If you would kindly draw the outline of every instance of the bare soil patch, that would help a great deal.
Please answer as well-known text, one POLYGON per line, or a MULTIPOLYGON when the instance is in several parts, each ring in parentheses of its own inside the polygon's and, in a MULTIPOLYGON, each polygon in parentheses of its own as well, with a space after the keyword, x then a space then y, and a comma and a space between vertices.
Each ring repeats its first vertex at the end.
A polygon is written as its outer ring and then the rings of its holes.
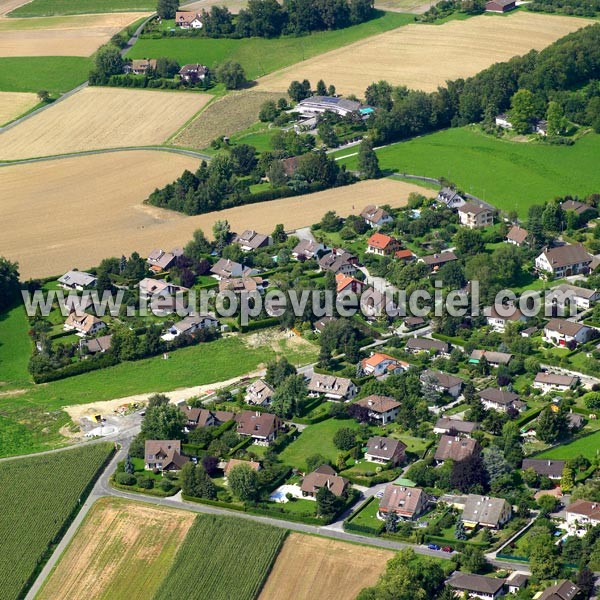
POLYGON ((395 85, 403 84, 413 89, 433 91, 448 80, 474 75, 493 64, 527 52, 532 49, 542 49, 566 34, 594 22, 594 20, 518 12, 506 17, 483 15, 462 21, 456 20, 440 25, 408 25, 324 54, 268 75, 259 80, 258 90, 285 91, 292 80, 318 81, 325 73, 327 81, 334 84, 339 93, 362 96, 369 82, 384 79, 395 85), (358 77, 356 73, 366 73, 368 78, 358 77))
POLYGON ((258 600, 279 600, 283 598, 294 598, 294 600, 313 600, 316 590, 321 600, 351 599, 357 596, 361 589, 374 585, 381 573, 385 570, 386 562, 395 555, 392 551, 365 547, 329 539, 291 533, 286 540, 258 600))
POLYGON ((0 135, 0 160, 14 160, 55 155, 90 150, 160 144, 204 106, 212 98, 208 94, 92 87, 88 87, 0 135))
POLYGON ((0 92, 0 126, 16 118, 20 115, 26 112, 35 106, 38 102, 37 95, 32 93, 10 92, 0 92))

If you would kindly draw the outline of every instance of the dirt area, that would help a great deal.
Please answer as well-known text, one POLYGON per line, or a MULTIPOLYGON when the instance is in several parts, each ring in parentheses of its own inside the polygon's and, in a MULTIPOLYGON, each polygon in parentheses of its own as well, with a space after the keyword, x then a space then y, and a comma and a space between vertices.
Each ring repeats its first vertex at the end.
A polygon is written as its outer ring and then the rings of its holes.
POLYGON ((371 548, 313 536, 291 533, 286 540, 258 600, 279 600, 283 598, 294 598, 294 600, 312 600, 315 596, 315 590, 318 590, 318 597, 322 600, 334 600, 355 598, 362 588, 374 585, 381 573, 385 570, 386 562, 394 556, 393 551, 371 548))
POLYGON ((36 94, 31 93, 9 92, 0 92, 0 126, 9 122, 32 108, 38 104, 38 100, 36 94))
POLYGON ((457 20, 440 25, 411 24, 324 54, 273 73, 258 80, 258 90, 277 91, 286 90, 292 80, 309 79, 312 83, 327 74, 326 78, 342 94, 355 94, 362 98, 366 87, 371 81, 385 80, 395 85, 403 84, 413 89, 433 91, 448 80, 471 76, 493 64, 527 52, 532 49, 542 49, 566 34, 594 22, 594 20, 519 12, 508 16, 481 15, 463 21, 457 20), (368 79, 356 76, 357 71, 368 74, 368 79))
POLYGON ((63 154, 89 150, 160 144, 203 107, 211 98, 209 94, 195 93, 122 89, 112 88, 89 87, 78 92, 64 101, 56 104, 0 135, 0 160, 14 160, 63 154))
POLYGON ((210 11, 210 7, 215 6, 226 6, 232 13, 236 14, 243 8, 247 6, 247 0, 198 0, 200 1, 182 4, 182 9, 189 11, 197 11, 199 12, 203 9, 210 11))
POLYGON ((95 504, 55 569, 37 597, 40 600, 91 600, 103 598, 125 598, 131 600, 151 598, 170 568, 177 550, 194 520, 195 515, 189 512, 157 507, 113 498, 102 498, 95 504))
POLYGON ((282 94, 266 92, 240 91, 231 93, 211 104, 203 111, 183 130, 169 142, 174 145, 189 148, 203 149, 209 146, 210 142, 221 135, 230 136, 249 127, 258 121, 258 115, 262 104, 268 100, 278 101, 282 94))
POLYGON ((115 13, 113 14, 85 15, 81 17, 58 17, 27 19, 8 19, 0 20, 0 57, 53 56, 90 56, 102 45, 108 42, 111 37, 132 23, 150 13, 115 13))
POLYGON ((306 349, 307 351, 314 350, 314 345, 310 342, 300 336, 296 335, 290 331, 260 331, 243 337, 243 343, 250 349, 269 346, 276 352, 280 352, 283 344, 288 349, 298 349, 296 350, 306 349))

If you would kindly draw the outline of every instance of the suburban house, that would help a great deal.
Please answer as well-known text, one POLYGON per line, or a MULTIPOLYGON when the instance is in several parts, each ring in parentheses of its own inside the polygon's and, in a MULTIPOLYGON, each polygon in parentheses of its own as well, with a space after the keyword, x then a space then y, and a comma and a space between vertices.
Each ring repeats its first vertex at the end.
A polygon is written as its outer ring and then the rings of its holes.
POLYGON ((513 571, 506 579, 506 585, 508 589, 508 594, 518 594, 520 590, 525 588, 529 580, 529 577, 526 573, 517 571, 513 571))
POLYGON ((536 600, 575 600, 579 598, 580 588, 569 580, 562 580, 547 588, 543 591, 541 595, 536 598, 536 600))
POLYGON ((566 462, 563 460, 538 459, 532 458, 527 458, 522 460, 522 470, 533 469, 539 476, 546 476, 554 480, 561 480, 563 471, 566 462))
POLYGON ((467 202, 458 208, 458 212, 460 224, 472 229, 485 227, 493 224, 494 216, 494 211, 492 208, 476 204, 469 202, 467 202))
POLYGON ((343 292, 350 292, 355 294, 359 294, 363 291, 367 284, 349 275, 346 275, 340 272, 335 275, 336 286, 336 290, 337 294, 341 294, 343 292))
POLYGON ((482 401, 483 405, 486 410, 496 410, 502 412, 506 412, 511 408, 522 412, 526 407, 525 403, 519 400, 518 395, 510 391, 504 390, 497 388, 487 388, 477 394, 482 401))
POLYGON ((230 259, 220 258, 210 270, 211 275, 218 280, 234 278, 239 278, 246 274, 251 269, 246 269, 243 265, 230 259))
POLYGON ((301 484, 301 489, 303 497, 316 498, 317 494, 320 489, 325 487, 336 496, 340 497, 345 493, 349 486, 349 480, 343 477, 338 476, 335 470, 330 465, 323 465, 304 477, 301 484))
POLYGON ((394 258, 398 260, 402 261, 406 263, 408 262, 412 262, 416 260, 416 256, 411 250, 407 249, 400 249, 394 253, 394 258))
POLYGON ((303 117, 310 118, 326 112, 332 112, 342 117, 359 113, 361 106, 360 102, 332 96, 312 96, 302 100, 294 107, 293 112, 298 113, 303 117))
POLYGON ((367 205, 360 215, 369 226, 373 228, 381 227, 383 224, 392 222, 393 218, 386 210, 374 205, 367 205))
POLYGON ((426 509, 429 503, 429 499, 425 491, 419 488, 388 484, 385 489, 379 505, 379 517, 383 520, 390 511, 394 513, 404 520, 412 520, 418 518, 426 509))
POLYGON ((202 329, 216 329, 219 325, 219 321, 213 316, 209 314, 200 314, 198 315, 190 315, 184 318, 180 321, 172 325, 169 330, 169 334, 174 337, 181 335, 191 335, 195 332, 202 329))
POLYGON ((250 436, 255 444, 268 446, 276 437, 278 433, 283 427, 282 421, 274 414, 249 411, 243 411, 235 416, 238 425, 236 430, 239 435, 246 436, 250 436))
POLYGON ((485 3, 485 12, 505 13, 516 8, 516 0, 491 0, 485 3))
POLYGON ((394 420, 399 413, 400 403, 388 396, 376 395, 371 395, 357 401, 356 404, 369 410, 369 418, 375 422, 384 425, 394 420))
POLYGON ((431 255, 425 256, 419 259, 420 262, 423 262, 434 272, 438 271, 440 267, 449 262, 454 261, 458 259, 453 251, 448 251, 444 252, 438 253, 431 255))
POLYGON ((537 373, 533 383, 533 387, 542 390, 544 394, 553 391, 565 391, 575 387, 580 379, 577 376, 565 375, 543 372, 537 373))
POLYGON ((525 322, 526 318, 519 309, 514 306, 506 306, 499 304, 493 306, 485 307, 483 313, 486 318, 487 324, 491 326, 496 332, 505 332, 507 322, 525 322))
POLYGON ((326 250, 326 246, 323 244, 314 240, 303 239, 292 249, 292 257, 299 260, 311 259, 318 254, 322 253, 326 250))
POLYGON ((420 328, 424 326, 426 322, 424 318, 419 316, 411 316, 404 319, 403 324, 405 329, 409 331, 420 328))
POLYGON ((72 270, 67 272, 57 280, 59 285, 63 288, 82 291, 86 289, 94 288, 97 283, 97 278, 89 273, 81 271, 72 270))
POLYGON ((433 430, 434 434, 446 434, 455 437, 458 435, 463 435, 470 436, 473 432, 479 428, 479 423, 475 422, 465 421, 459 419, 446 417, 441 417, 435 424, 433 430))
POLYGON ((495 118, 495 125, 503 129, 512 129, 512 123, 511 123, 509 115, 505 113, 500 113, 502 114, 498 114, 495 118))
POLYGON ((465 506, 461 517, 465 527, 472 528, 479 526, 494 529, 500 529, 503 525, 509 521, 512 515, 512 510, 511 506, 505 499, 469 494, 466 498, 465 506))
POLYGON ((112 335, 107 335, 99 337, 81 341, 82 345, 86 347, 89 354, 94 354, 103 353, 110 349, 112 340, 112 335))
POLYGON ((579 201, 571 200, 567 200, 561 203, 561 208, 565 211, 573 211, 578 217, 584 215, 587 211, 593 212, 597 212, 595 208, 588 204, 579 201))
POLYGON ((472 352, 469 359, 469 363, 474 364, 478 364, 485 357, 489 365, 496 368, 500 365, 508 365, 513 356, 512 354, 501 352, 481 350, 476 349, 472 352))
POLYGON ((314 396, 323 396, 329 399, 339 401, 348 401, 354 398, 358 390, 356 386, 351 379, 329 375, 314 373, 313 374, 308 384, 309 395, 314 396))
POLYGON ((584 343, 590 340, 594 329, 584 324, 565 319, 553 318, 544 327, 544 340, 557 346, 570 346, 584 343))
POLYGON ((201 29, 203 26, 200 15, 196 12, 182 11, 177 11, 175 18, 175 24, 182 29, 201 29))
POLYGON ((456 399, 460 395, 463 383, 463 380, 457 377, 439 371, 427 370, 420 375, 420 379, 422 383, 432 385, 438 392, 448 394, 456 399))
POLYGON ((128 62, 124 64, 123 70, 125 74, 144 75, 150 70, 155 70, 157 65, 157 59, 135 59, 128 62))
POLYGON ((79 335, 88 336, 93 336, 101 330, 107 327, 105 323, 96 316, 85 313, 79 315, 75 312, 71 312, 64 323, 64 330, 73 330, 77 331, 79 335))
POLYGON ((258 379, 247 387, 244 401, 249 404, 261 406, 267 406, 271 404, 273 396, 275 392, 274 388, 262 379, 258 379))
POLYGON ((232 469, 237 466, 244 465, 248 466, 253 470, 258 472, 261 468, 261 463, 254 461, 235 459, 233 458, 228 460, 226 465, 224 469, 224 473, 225 477, 228 477, 232 469))
POLYGON ((366 252, 375 254, 381 256, 390 256, 400 249, 400 243, 395 238, 379 232, 375 232, 367 241, 367 247, 366 252))
POLYGON ((506 242, 520 247, 526 244, 527 240, 529 236, 529 232, 525 229, 517 225, 513 225, 506 235, 506 242))
POLYGON ((233 242, 239 245, 243 252, 249 252, 272 244, 272 239, 270 236, 261 234, 253 230, 246 230, 242 233, 237 235, 233 238, 233 242))
POLYGON ((404 461, 406 457, 405 453, 407 446, 402 441, 391 438, 376 436, 370 438, 367 443, 367 449, 365 453, 365 460, 372 462, 384 464, 390 463, 395 466, 404 461))
POLYGON ((231 291, 237 294, 245 293, 264 292, 264 282, 262 277, 255 277, 237 277, 226 279, 221 279, 219 282, 219 292, 231 291))
POLYGON ((175 262, 178 257, 182 255, 182 250, 177 249, 170 252, 167 252, 161 249, 154 249, 149 255, 146 261, 151 271, 158 273, 169 269, 175 262))
POLYGON ((139 283, 140 297, 147 299, 162 297, 172 296, 179 292, 187 291, 187 289, 165 281, 151 278, 144 278, 139 283))
POLYGON ((414 337, 407 340, 406 347, 407 352, 414 354, 421 352, 433 352, 438 353, 443 356, 449 356, 449 344, 440 340, 425 338, 414 337))
POLYGON ((338 320, 334 317, 330 316, 325 316, 320 319, 314 323, 314 329, 316 333, 322 333, 325 328, 329 323, 337 321, 338 320))
POLYGON ((335 274, 353 275, 357 270, 356 266, 358 262, 357 257, 342 249, 334 249, 330 253, 325 254, 319 259, 318 263, 321 271, 329 271, 335 274))
POLYGON ((494 600, 504 595, 504 579, 493 577, 488 577, 481 575, 471 574, 455 571, 451 578, 446 582, 448 586, 455 590, 457 597, 464 597, 465 592, 469 598, 475 598, 489 600, 494 600))
POLYGON ((157 470, 161 472, 168 471, 179 471, 191 459, 181 454, 181 440, 145 440, 145 470, 157 470))
POLYGON ((180 409, 185 416, 186 420, 185 428, 189 431, 198 427, 215 427, 232 420, 235 418, 235 414, 228 411, 213 411, 202 408, 193 408, 184 404, 179 406, 180 409))
POLYGON ((573 306, 581 310, 587 310, 597 303, 600 298, 600 290, 584 288, 568 284, 560 284, 551 290, 547 297, 547 301, 550 301, 553 306, 557 306, 563 308, 573 306))
POLYGON ((377 378, 382 378, 390 374, 397 373, 409 369, 409 364, 385 354, 376 352, 369 357, 362 360, 360 364, 365 375, 372 375, 377 378))
POLYGON ((206 66, 197 63, 195 64, 187 64, 181 67, 179 74, 182 80, 188 83, 196 83, 205 79, 208 74, 209 70, 206 66))
POLYGON ((590 270, 590 266, 594 257, 586 250, 582 244, 566 244, 552 248, 545 248, 535 261, 535 267, 537 271, 545 273, 550 273, 558 278, 580 274, 587 274, 590 270))
POLYGON ((448 208, 455 210, 459 208, 465 204, 465 200, 454 190, 448 187, 443 187, 440 191, 437 196, 437 201, 444 204, 448 208))
POLYGON ((448 460, 452 460, 456 462, 466 459, 480 452, 480 447, 477 441, 471 438, 465 437, 442 435, 434 457, 437 463, 441 464, 448 460))
POLYGON ((600 503, 580 499, 575 501, 566 508, 565 512, 568 529, 580 537, 584 536, 587 530, 600 524, 600 503))

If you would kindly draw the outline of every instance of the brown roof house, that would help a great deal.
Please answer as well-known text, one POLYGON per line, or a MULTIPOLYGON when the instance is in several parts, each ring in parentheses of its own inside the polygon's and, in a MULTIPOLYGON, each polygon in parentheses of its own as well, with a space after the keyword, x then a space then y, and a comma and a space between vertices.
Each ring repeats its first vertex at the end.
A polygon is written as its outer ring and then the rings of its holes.
POLYGON ((522 411, 526 408, 526 404, 524 402, 520 401, 518 395, 510 391, 497 388, 486 388, 486 389, 478 393, 486 410, 491 409, 506 412, 511 408, 522 411))
POLYGON ((292 249, 292 257, 298 260, 309 260, 326 250, 326 246, 323 244, 314 240, 303 239, 292 249))
POLYGON ((433 272, 437 271, 442 266, 448 262, 454 261, 458 259, 456 255, 453 251, 447 251, 445 252, 438 253, 431 255, 425 256, 420 259, 419 258, 419 262, 423 262, 430 267, 433 272))
POLYGON ((479 423, 475 422, 465 421, 459 419, 446 417, 443 417, 438 420, 434 426, 433 432, 436 434, 447 434, 454 437, 457 435, 463 435, 470 436, 473 432, 479 428, 479 423))
POLYGON ((431 352, 438 353, 443 356, 449 355, 450 348, 448 343, 438 340, 426 338, 412 337, 407 340, 406 345, 406 350, 411 353, 415 354, 421 352, 431 352))
POLYGON ((427 370, 420 375, 421 382, 425 384, 431 384, 438 392, 448 394, 456 399, 460 395, 463 383, 463 380, 457 377, 439 371, 427 370))
POLYGON ((243 232, 235 236, 233 242, 239 245, 243 252, 249 252, 272 244, 272 239, 270 236, 261 234, 253 230, 246 230, 243 232))
POLYGON ((244 399, 245 403, 260 406, 267 406, 271 404, 273 396, 275 392, 274 388, 262 379, 258 379, 246 388, 246 394, 244 399))
POLYGON ((353 399, 358 391, 356 386, 351 379, 322 374, 314 373, 313 374, 308 384, 308 391, 311 396, 323 396, 331 400, 342 401, 348 401, 353 399))
POLYGON ((490 207, 476 204, 469 202, 467 202, 458 208, 458 213, 460 224, 469 228, 480 228, 492 225, 493 224, 495 211, 490 207))
POLYGON ((381 227, 383 224, 392 222, 393 218, 386 210, 374 205, 369 205, 359 214, 369 226, 373 228, 381 227))
POLYGON ((237 414, 235 418, 238 424, 236 432, 240 435, 245 436, 250 436, 255 444, 267 446, 272 443, 283 426, 282 421, 275 415, 268 413, 264 413, 249 411, 244 411, 237 414))
POLYGON ((552 289, 546 298, 546 302, 561 308, 574 305, 577 309, 587 310, 600 300, 600 290, 584 288, 568 284, 560 284, 552 289))
POLYGON ((513 245, 522 246, 526 244, 529 236, 529 232, 525 229, 517 225, 513 225, 506 235, 506 242, 513 245))
POLYGON ((384 425, 394 420, 399 413, 400 403, 388 396, 378 395, 371 395, 357 401, 356 404, 369 410, 369 418, 373 421, 378 423, 384 425))
POLYGON ((334 249, 330 253, 325 254, 319 259, 318 263, 321 271, 330 271, 336 274, 341 273, 345 275, 353 275, 357 270, 356 266, 358 262, 357 257, 343 249, 334 249))
POLYGON ((256 274, 256 270, 244 266, 238 262, 223 258, 220 258, 210 270, 211 275, 218 280, 245 277, 249 277, 256 274))
POLYGON ((233 412, 223 411, 213 411, 203 408, 192 408, 184 404, 180 405, 180 409, 184 414, 186 418, 186 423, 185 428, 188 431, 197 427, 203 427, 218 426, 235 418, 235 414, 233 412))
POLYGON ((208 74, 209 70, 206 66, 197 63, 195 64, 186 64, 179 70, 179 74, 182 80, 188 83, 196 83, 205 79, 208 74))
POLYGON ((535 599, 538 600, 575 600, 581 597, 580 594, 580 588, 568 580, 563 580, 545 589, 540 596, 535 599))
POLYGON ((536 459, 532 458, 527 458, 522 460, 522 470, 533 469, 539 476, 546 476, 554 480, 561 480, 565 464, 565 460, 536 459))
POLYGON ((508 353, 492 351, 482 350, 477 349, 472 352, 469 359, 469 363, 474 364, 478 364, 485 357, 490 366, 496 368, 500 365, 508 365, 514 355, 508 353))
POLYGON ((179 471, 191 459, 181 454, 181 440, 146 440, 145 445, 145 470, 172 471, 179 471))
POLYGON ((315 498, 320 488, 327 487, 336 497, 340 497, 347 491, 349 484, 349 480, 343 477, 338 476, 334 469, 328 465, 323 465, 311 473, 305 476, 301 484, 302 496, 310 498, 315 498))
POLYGON ((227 477, 233 468, 240 465, 245 465, 249 466, 252 470, 257 471, 261 470, 261 465, 259 462, 253 461, 235 459, 231 458, 227 463, 225 467, 224 472, 225 476, 227 477))
POLYGON ((571 321, 567 319, 553 318, 544 326, 544 340, 556 346, 573 346, 587 342, 591 339, 594 329, 582 323, 571 321))
POLYGON ((102 329, 106 328, 106 324, 96 316, 85 313, 79 315, 75 312, 71 312, 64 324, 64 330, 74 330, 78 332, 78 335, 85 336, 93 336, 102 329))
POLYGON ((600 524, 600 503, 583 500, 576 500, 565 509, 566 519, 569 531, 582 538, 590 527, 594 527, 600 524))
POLYGON ((388 513, 393 512, 401 518, 405 520, 412 520, 418 518, 427 508, 429 501, 427 494, 421 488, 401 486, 389 484, 385 489, 379 505, 379 517, 384 520, 388 513))
POLYGON ((237 277, 226 279, 221 279, 219 282, 219 292, 231 291, 237 294, 246 293, 250 294, 258 291, 261 294, 264 290, 264 282, 262 277, 256 276, 254 277, 237 277))
POLYGON ((494 600, 504 595, 504 586, 505 580, 494 577, 488 577, 481 575, 471 574, 455 571, 451 578, 447 581, 447 585, 457 592, 457 597, 462 597, 465 592, 469 598, 476 598, 490 600, 494 600))
POLYGON ((135 59, 126 63, 123 67, 124 74, 144 75, 150 70, 155 70, 157 65, 157 59, 135 59))
POLYGON ((184 11, 176 11, 175 21, 176 25, 182 29, 201 29, 203 26, 200 15, 196 12, 184 11))
POLYGON ((400 249, 400 243, 394 237, 377 232, 370 236, 370 237, 367 241, 367 247, 366 252, 382 256, 388 256, 393 254, 400 249))
POLYGON ((456 436, 442 435, 437 449, 435 455, 435 459, 438 464, 444 463, 447 460, 452 460, 458 462, 479 453, 480 447, 477 441, 471 438, 461 437, 456 436))
POLYGON ((378 436, 374 436, 369 439, 367 443, 367 449, 365 453, 365 461, 385 464, 390 463, 394 466, 404 461, 405 457, 405 453, 407 446, 400 440, 378 436))
POLYGON ((112 335, 106 335, 95 338, 90 339, 86 341, 82 340, 82 344, 86 347, 89 354, 103 353, 110 349, 112 340, 112 335))
POLYGON ((505 13, 516 8, 516 0, 491 0, 485 3, 485 12, 505 13))
POLYGON ((533 383, 533 388, 541 389, 543 393, 547 393, 551 391, 565 391, 576 386, 579 380, 578 376, 565 375, 542 372, 537 373, 533 383))
POLYGON ((586 250, 582 244, 576 244, 572 245, 566 244, 565 245, 552 248, 545 248, 535 261, 535 268, 540 272, 553 274, 557 278, 580 274, 587 274, 590 270, 590 266, 594 257, 586 250))
POLYGON ((176 261, 178 257, 182 254, 181 250, 177 249, 167 252, 161 249, 154 249, 149 255, 146 261, 151 270, 157 273, 169 269, 176 261))
POLYGON ((466 498, 465 505, 461 517, 466 527, 473 528, 480 526, 492 529, 500 529, 503 525, 509 521, 512 515, 512 510, 511 506, 505 499, 469 494, 466 498))
POLYGON ((516 306, 506 306, 499 304, 494 306, 485 307, 483 313, 486 318, 487 323, 496 331, 500 332, 504 332, 508 322, 526 322, 526 317, 516 306))

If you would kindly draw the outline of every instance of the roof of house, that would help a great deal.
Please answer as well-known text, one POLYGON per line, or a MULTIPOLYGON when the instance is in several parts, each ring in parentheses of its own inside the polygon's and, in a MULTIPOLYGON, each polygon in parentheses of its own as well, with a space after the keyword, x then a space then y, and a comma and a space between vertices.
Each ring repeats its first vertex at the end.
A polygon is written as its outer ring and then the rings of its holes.
POLYGON ((386 512, 391 511, 404 513, 412 516, 421 508, 424 500, 426 500, 426 494, 422 489, 415 487, 409 487, 390 484, 385 487, 384 493, 380 501, 379 510, 386 512))
POLYGON ((148 255, 147 262, 153 266, 159 267, 162 270, 166 269, 176 260, 176 255, 172 252, 167 252, 161 249, 155 249, 148 255))
POLYGON ((295 156, 287 158, 281 160, 284 172, 286 176, 291 177, 296 171, 300 163, 300 156, 295 156))
POLYGON ((451 578, 447 582, 453 589, 466 590, 470 592, 489 594, 496 594, 501 590, 505 582, 504 579, 460 572, 456 571, 451 578))
POLYGON ((573 502, 566 508, 566 512, 568 513, 580 515, 596 520, 600 520, 600 503, 581 499, 573 502))
POLYGON ((541 596, 539 596, 537 600, 571 600, 575 598, 581 589, 569 580, 563 580, 550 587, 543 591, 541 596))
POLYGON ((422 261, 426 264, 430 266, 436 266, 452 261, 457 260, 457 257, 453 251, 448 251, 439 253, 422 257, 422 261))
POLYGON ((253 400, 259 400, 261 404, 267 399, 273 396, 275 392, 274 388, 270 385, 263 379, 258 379, 247 387, 246 391, 248 395, 254 397, 254 398, 247 399, 249 403, 258 403, 253 400))
POLYGON ((457 211, 464 213, 477 215, 486 212, 493 212, 493 209, 487 206, 476 204, 471 202, 467 202, 459 207, 457 211))
POLYGON ((494 4, 503 7, 511 6, 515 4, 516 0, 488 0, 490 1, 485 4, 494 4))
POLYGON ((255 461, 242 460, 231 458, 227 463, 224 470, 225 475, 228 476, 231 470, 235 467, 241 465, 245 465, 249 466, 252 470, 258 471, 261 467, 260 463, 255 461))
POLYGON ((484 356, 489 363, 500 364, 508 364, 513 356, 512 354, 500 352, 483 350, 473 350, 470 356, 470 361, 474 361, 479 362, 484 356))
POLYGON ((426 338, 413 337, 408 339, 406 344, 406 348, 410 350, 437 350, 443 353, 447 353, 449 350, 449 344, 445 342, 438 340, 426 338))
POLYGON ((172 327, 181 333, 185 333, 195 328, 203 322, 208 320, 216 324, 219 321, 213 315, 207 314, 201 314, 197 315, 189 315, 174 324, 172 327))
POLYGON ((350 389, 353 384, 351 379, 329 375, 314 373, 313 374, 308 384, 308 392, 321 393, 334 393, 343 397, 347 395, 350 389))
POLYGON ((88 351, 92 354, 105 351, 110 349, 112 339, 112 335, 107 335, 94 338, 87 341, 86 344, 88 351))
POLYGON ((219 281, 219 291, 221 292, 229 290, 235 292, 248 292, 248 293, 257 291, 263 285, 263 281, 262 277, 247 277, 240 277, 225 279, 219 281))
POLYGON ((411 250, 407 249, 399 249, 401 250, 397 250, 394 254, 394 257, 400 260, 410 259, 415 257, 415 255, 411 250))
POLYGON ((504 511, 508 504, 505 499, 469 494, 466 499, 464 510, 463 508, 462 520, 473 523, 481 523, 487 525, 497 526, 500 522, 504 511))
POLYGON ((350 253, 344 250, 330 252, 324 255, 319 259, 318 263, 321 269, 336 273, 343 267, 351 263, 356 257, 350 253))
POLYGON ((590 263, 593 257, 584 247, 582 244, 565 244, 565 245, 552 248, 545 248, 542 253, 546 258, 553 269, 561 268, 580 263, 590 263))
POLYGON ((383 353, 375 352, 370 356, 362 360, 362 364, 363 368, 368 366, 371 367, 376 367, 382 363, 382 362, 389 361, 396 363, 401 362, 389 355, 383 353))
POLYGON ((233 420, 235 416, 234 412, 224 411, 213 411, 203 408, 192 408, 181 404, 180 409, 184 414, 189 422, 191 422, 200 427, 204 427, 214 418, 219 423, 224 423, 233 420))
POLYGON ((585 288, 564 283, 559 285, 554 288, 552 288, 551 293, 556 291, 564 293, 571 293, 575 296, 587 299, 591 298, 599 292, 595 289, 591 289, 585 288))
POLYGON ((335 279, 336 281, 336 289, 337 293, 339 293, 346 289, 349 286, 353 284, 357 285, 360 290, 366 285, 363 282, 349 275, 341 273, 336 273, 335 279))
POLYGON ((580 215, 584 213, 588 210, 593 210, 593 207, 585 203, 577 201, 572 200, 568 200, 561 203, 561 208, 566 211, 571 210, 580 215))
POLYGON ((455 431, 458 433, 471 433, 479 428, 479 423, 475 422, 465 421, 459 419, 455 419, 447 417, 442 417, 435 423, 434 429, 443 429, 449 431, 455 431))
POLYGON ((315 253, 323 248, 323 244, 318 243, 314 240, 306 239, 302 239, 294 248, 292 251, 293 254, 300 255, 314 255, 315 253))
POLYGON ((500 320, 519 321, 523 317, 523 313, 514 305, 505 306, 500 304, 492 306, 484 307, 483 313, 485 317, 500 320))
POLYGON ((205 66, 198 63, 194 64, 187 64, 181 67, 179 74, 182 75, 196 75, 200 76, 208 73, 208 68, 205 66))
POLYGON ((326 487, 336 496, 341 496, 349 483, 346 478, 338 476, 334 470, 327 465, 323 465, 304 477, 301 486, 303 492, 314 494, 321 488, 326 487))
POLYGON ((145 440, 145 459, 147 463, 161 458, 163 467, 173 464, 179 468, 189 461, 189 458, 181 455, 181 440, 145 440))
POLYGON ((243 247, 247 247, 253 249, 257 249, 269 242, 269 236, 267 235, 261 234, 253 230, 247 230, 235 236, 233 241, 243 247))
POLYGON ((407 446, 402 441, 391 438, 389 438, 378 436, 370 437, 367 443, 367 449, 366 454, 387 460, 391 460, 396 455, 399 450, 402 452, 406 450, 407 446))
POLYGON ((178 22, 183 21, 190 22, 194 20, 197 16, 199 19, 200 15, 198 13, 190 11, 176 11, 176 21, 178 22))
POLYGON ((362 218, 374 224, 376 224, 382 220, 390 217, 389 213, 383 209, 377 206, 373 205, 367 205, 360 214, 362 218))
POLYGON ((510 391, 497 388, 487 388, 478 393, 479 396, 482 400, 505 406, 511 405, 519 399, 518 395, 510 391))
POLYGON ((325 316, 320 319, 314 323, 314 327, 318 332, 322 332, 326 325, 337 320, 335 317, 329 316, 325 316))
POLYGON ((438 371, 430 370, 426 370, 421 374, 420 379, 423 382, 427 381, 427 379, 431 379, 440 387, 446 389, 450 389, 458 385, 463 385, 463 380, 455 376, 438 371))
POLYGON ((357 111, 360 107, 360 102, 338 97, 328 96, 312 96, 302 100, 297 104, 300 106, 304 106, 319 105, 326 108, 329 106, 332 108, 338 107, 351 112, 357 111))
POLYGON ((545 330, 557 332, 561 334, 573 337, 577 335, 582 329, 590 329, 582 323, 578 323, 567 319, 553 318, 544 327, 545 330))
POLYGON ((441 461, 448 460, 461 461, 479 452, 479 445, 477 441, 471 438, 458 437, 446 435, 442 435, 437 449, 435 455, 435 459, 441 461))
POLYGON ((411 317, 407 317, 404 321, 404 325, 408 327, 413 327, 418 325, 422 325, 425 323, 425 319, 423 317, 419 316, 409 316, 411 317))
POLYGON ((281 421, 276 415, 269 413, 264 413, 249 411, 243 411, 234 417, 238 424, 237 433, 244 435, 249 435, 255 437, 266 438, 270 436, 281 428, 281 421))
POLYGON ((539 372, 534 379, 534 383, 539 383, 548 385, 561 386, 565 386, 570 387, 578 380, 578 376, 563 375, 551 373, 539 372))
POLYGON ((356 404, 369 409, 370 411, 378 413, 385 413, 399 407, 400 403, 388 396, 378 395, 371 395, 357 401, 356 404))
POLYGON ((86 333, 92 330, 94 326, 101 323, 105 325, 102 320, 95 316, 85 313, 79 316, 74 312, 71 312, 65 322, 65 326, 74 328, 82 332, 86 333))
POLYGON ((83 271, 71 270, 66 273, 57 280, 61 284, 70 286, 74 285, 79 286, 86 287, 94 285, 96 281, 96 277, 95 276, 83 271))
POLYGON ((529 234, 527 230, 517 225, 513 225, 506 235, 506 239, 513 241, 518 244, 521 244, 525 242, 529 234))
POLYGON ((370 236, 370 237, 367 241, 367 246, 375 248, 382 250, 386 249, 389 245, 397 244, 397 240, 392 237, 382 233, 376 232, 370 236))
POLYGON ((231 277, 234 270, 239 271, 243 271, 243 267, 241 264, 231 260, 230 259, 220 258, 210 270, 210 272, 221 277, 227 278, 231 277))
POLYGON ((522 460, 522 469, 525 470, 530 468, 540 475, 559 478, 561 477, 565 464, 565 460, 557 460, 543 459, 527 458, 522 460))

